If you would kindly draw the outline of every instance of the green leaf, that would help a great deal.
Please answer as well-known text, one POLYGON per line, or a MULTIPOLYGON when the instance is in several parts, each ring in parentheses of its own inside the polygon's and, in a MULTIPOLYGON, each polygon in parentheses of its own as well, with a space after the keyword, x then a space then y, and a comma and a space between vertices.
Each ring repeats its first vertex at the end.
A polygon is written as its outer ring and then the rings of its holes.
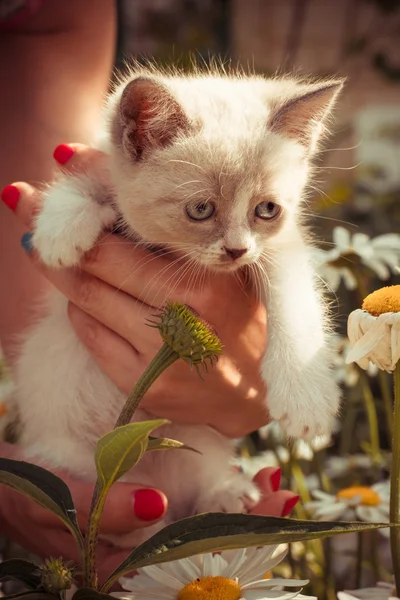
POLYGON ((26 495, 32 499, 38 504, 51 511, 59 517, 68 528, 74 536, 81 548, 83 548, 83 538, 77 522, 76 511, 68 486, 58 477, 51 472, 41 467, 22 461, 18 461, 5 458, 0 458, 0 482, 26 495))
POLYGON ((35 591, 41 584, 41 579, 38 573, 38 565, 30 561, 19 559, 11 559, 0 563, 0 581, 9 579, 16 580, 23 583, 27 587, 35 591))
POLYGON ((110 576, 103 586, 101 591, 107 591, 112 584, 123 575, 140 567, 179 559, 197 554, 220 551, 228 549, 270 545, 325 537, 342 533, 356 532, 387 527, 387 524, 351 522, 333 522, 303 521, 291 519, 241 514, 205 513, 176 522, 166 527, 136 548, 110 576))
MULTIPOLYGON (((114 597, 107 594, 101 593, 96 591, 92 589, 83 588, 78 590, 72 597, 73 600, 105 600, 114 597)), ((127 596, 130 594, 127 592, 127 596)))
POLYGON ((166 438, 156 438, 150 436, 148 439, 147 451, 163 450, 174 449, 183 449, 192 451, 196 453, 201 454, 201 452, 191 447, 186 445, 181 442, 172 439, 166 438))
POLYGON ((95 452, 95 460, 98 478, 99 490, 100 495, 111 487, 111 485, 137 464, 147 448, 149 434, 155 429, 169 422, 163 419, 147 421, 128 424, 115 429, 105 435, 98 441, 95 452))

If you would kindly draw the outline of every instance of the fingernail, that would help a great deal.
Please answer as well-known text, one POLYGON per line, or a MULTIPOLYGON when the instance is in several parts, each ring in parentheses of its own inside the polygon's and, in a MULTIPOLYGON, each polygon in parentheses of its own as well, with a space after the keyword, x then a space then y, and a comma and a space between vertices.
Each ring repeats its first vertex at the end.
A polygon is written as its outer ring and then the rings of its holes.
POLYGON ((283 508, 281 516, 284 517, 288 516, 292 511, 299 500, 301 496, 297 495, 287 500, 283 508))
POLYGON ((270 479, 271 487, 274 492, 278 491, 280 487, 281 481, 281 468, 278 468, 271 474, 270 479))
POLYGON ((55 148, 53 155, 54 159, 60 164, 63 165, 67 163, 73 155, 75 151, 72 147, 66 144, 61 144, 55 148))
POLYGON ((166 508, 164 499, 157 491, 150 489, 142 489, 136 491, 133 496, 133 505, 134 515, 139 519, 143 521, 153 521, 159 519, 164 513, 166 508))
POLYGON ((20 193, 17 187, 13 185, 6 185, 1 192, 1 198, 4 203, 13 211, 15 211, 20 195, 20 193))
POLYGON ((21 242, 20 242, 23 249, 29 254, 31 253, 33 249, 32 242, 32 234, 31 232, 27 232, 22 235, 21 242))

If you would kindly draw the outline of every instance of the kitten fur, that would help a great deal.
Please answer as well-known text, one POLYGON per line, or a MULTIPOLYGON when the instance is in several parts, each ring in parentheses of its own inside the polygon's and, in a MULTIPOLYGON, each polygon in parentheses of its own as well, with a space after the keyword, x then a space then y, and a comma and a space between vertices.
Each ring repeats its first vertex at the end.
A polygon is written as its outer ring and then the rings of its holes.
MULTIPOLYGON (((183 247, 206 269, 232 271, 249 265, 268 308, 268 348, 262 364, 262 375, 268 387, 267 408, 272 418, 279 421, 289 436, 310 438, 330 431, 341 397, 331 373, 331 354, 326 335, 329 324, 327 310, 312 267, 310 257, 310 238, 302 218, 302 201, 312 169, 311 162, 343 82, 335 79, 313 83, 294 77, 267 79, 262 77, 212 72, 187 75, 137 67, 118 85, 107 101, 95 146, 106 154, 105 177, 101 185, 94 173, 62 177, 45 191, 43 209, 37 218, 32 243, 44 264, 55 268, 77 265, 83 254, 92 248, 102 231, 119 223, 133 242, 175 250, 176 256, 183 247), (280 213, 266 220, 256 215, 256 206, 269 201, 267 211, 280 213), (200 203, 200 212, 214 208, 214 214, 204 220, 192 220, 186 210, 197 216, 200 203)), ((16 370, 18 408, 23 424, 23 443, 27 458, 56 467, 67 467, 74 475, 93 480, 95 476, 93 450, 98 438, 113 427, 126 397, 101 370, 72 330, 67 314, 67 300, 55 289, 45 299, 44 313, 25 337, 16 370)), ((202 454, 183 452, 149 452, 127 478, 163 490, 169 499, 169 509, 164 522, 116 541, 120 545, 130 546, 143 540, 167 522, 198 512, 215 511, 239 512, 250 509, 260 498, 259 490, 244 474, 231 472, 229 465, 233 450, 231 441, 208 426, 170 425, 156 432, 196 447, 202 454)), ((88 307, 94 299, 89 288, 81 292, 88 307)), ((150 418, 143 409, 138 411, 136 420, 150 418)))

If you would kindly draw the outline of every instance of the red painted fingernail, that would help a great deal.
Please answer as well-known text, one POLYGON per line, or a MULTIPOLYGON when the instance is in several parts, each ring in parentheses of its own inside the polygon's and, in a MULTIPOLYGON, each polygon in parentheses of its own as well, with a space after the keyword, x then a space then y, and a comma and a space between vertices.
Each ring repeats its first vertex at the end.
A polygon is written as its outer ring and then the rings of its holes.
POLYGON ((278 491, 280 487, 281 481, 281 468, 278 468, 271 474, 270 479, 271 487, 274 492, 278 491))
POLYGON ((135 492, 133 496, 133 508, 135 516, 142 521, 153 521, 159 519, 164 513, 166 509, 164 498, 156 491, 152 489, 142 489, 135 492))
POLYGON ((13 185, 6 185, 1 192, 1 198, 4 203, 13 211, 15 211, 20 195, 20 193, 17 187, 13 185))
POLYGON ((287 500, 283 508, 281 516, 284 517, 288 516, 292 511, 299 500, 301 496, 297 495, 287 500))
POLYGON ((73 155, 75 151, 72 147, 66 144, 61 144, 55 148, 53 155, 54 159, 60 164, 63 165, 67 163, 73 155))

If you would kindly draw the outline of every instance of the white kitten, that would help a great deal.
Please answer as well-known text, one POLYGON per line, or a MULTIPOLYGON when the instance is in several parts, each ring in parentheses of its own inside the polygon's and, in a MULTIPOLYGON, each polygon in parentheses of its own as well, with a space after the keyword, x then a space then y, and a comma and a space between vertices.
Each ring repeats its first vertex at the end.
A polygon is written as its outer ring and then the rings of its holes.
MULTIPOLYGON (((210 269, 224 271, 251 265, 265 294, 268 310, 268 348, 261 371, 268 386, 267 406, 271 417, 279 421, 290 436, 309 437, 329 432, 339 404, 339 392, 331 373, 330 354, 325 335, 328 315, 311 266, 306 231, 301 222, 301 201, 322 127, 342 86, 341 80, 308 84, 292 78, 271 80, 258 77, 208 75, 182 76, 137 69, 111 96, 107 105, 98 147, 107 154, 112 186, 99 188, 90 175, 63 178, 46 191, 43 209, 37 219, 33 243, 42 260, 51 267, 76 265, 83 253, 91 249, 102 230, 119 220, 136 241, 176 249, 180 243, 195 251, 199 263, 210 269)), ((66 299, 54 290, 47 299, 45 315, 27 335, 17 367, 18 405, 24 428, 23 441, 28 455, 56 466, 68 467, 74 474, 94 479, 93 447, 100 436, 112 428, 126 398, 100 370, 73 331, 68 320, 66 299)), ((167 520, 209 510, 242 511, 258 502, 259 491, 243 474, 230 472, 229 463, 232 452, 230 441, 209 427, 171 425, 158 432, 192 445, 202 452, 202 456, 189 452, 149 453, 131 475, 137 482, 164 490, 171 504, 167 520)), ((118 542, 128 545, 141 541, 139 536, 118 542)), ((149 418, 142 409, 136 418, 149 418)))

